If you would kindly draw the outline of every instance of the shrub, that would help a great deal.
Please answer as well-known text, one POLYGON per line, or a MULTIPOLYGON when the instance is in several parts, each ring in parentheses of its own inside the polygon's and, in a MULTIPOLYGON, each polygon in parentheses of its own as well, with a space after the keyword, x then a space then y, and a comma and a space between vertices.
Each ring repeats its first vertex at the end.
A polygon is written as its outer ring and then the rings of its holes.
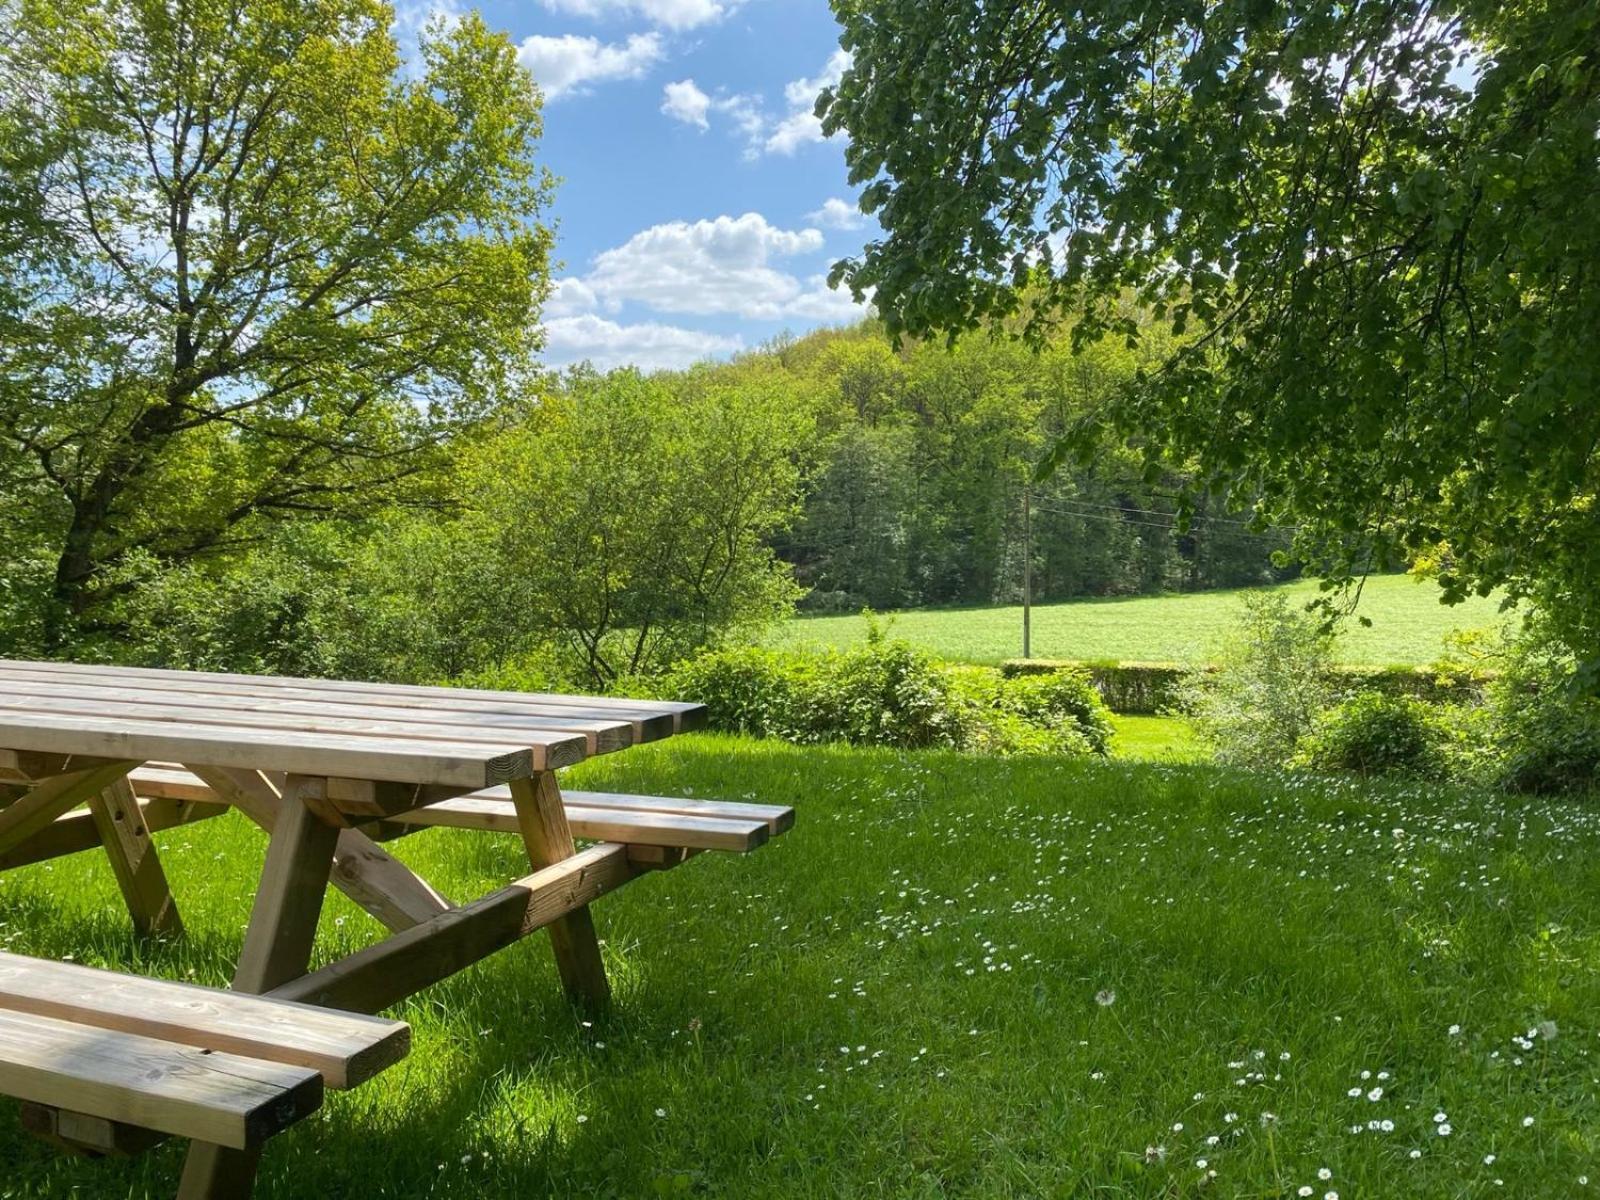
POLYGON ((1437 709, 1411 697, 1364 690, 1319 715, 1295 756, 1294 763, 1319 769, 1351 771, 1366 775, 1396 773, 1424 775, 1439 774, 1444 764, 1442 744, 1446 735, 1437 709))
POLYGON ((711 726, 725 731, 797 740, 793 714, 798 710, 798 695, 804 690, 795 655, 753 647, 738 647, 707 652, 679 664, 662 680, 661 692, 708 705, 711 726))
POLYGON ((1594 789, 1600 781, 1600 700, 1582 687, 1577 658, 1541 623, 1535 623, 1513 640, 1506 649, 1504 671, 1489 685, 1486 702, 1488 735, 1491 740, 1490 778, 1505 790, 1541 794, 1594 789))
POLYGON ((908 748, 955 748, 998 754, 1047 753, 1072 754, 1104 753, 1112 730, 1103 702, 1081 673, 1010 681, 991 669, 944 664, 907 644, 876 637, 851 650, 816 653, 738 647, 708 652, 678 666, 655 686, 657 692, 706 703, 713 728, 806 743, 834 741, 908 748))
POLYGON ((1215 668, 1191 671, 1180 690, 1180 706, 1194 718, 1199 733, 1213 746, 1220 761, 1243 766, 1281 766, 1290 758, 1319 713, 1332 702, 1334 690, 1329 677, 1333 638, 1309 613, 1295 609, 1281 593, 1247 593, 1238 630, 1217 649, 1215 668))
POLYGON ((1112 733, 1112 727, 1107 706, 1085 672, 1081 670, 1061 670, 1050 674, 1025 676, 1002 680, 999 688, 998 707, 1022 718, 1027 724, 1045 729, 1075 729, 1095 753, 1107 753, 1112 733))
MULTIPOLYGON (((1210 670, 1209 666, 1190 668, 1176 662, 1082 662, 1048 659, 1013 659, 1000 663, 1001 674, 1013 677, 1051 674, 1063 670, 1085 671, 1111 712, 1154 715, 1181 705, 1193 670, 1210 670)), ((1371 690, 1396 695, 1406 695, 1432 702, 1470 702, 1479 698, 1491 675, 1478 666, 1442 661, 1427 667, 1338 664, 1330 667, 1328 682, 1333 691, 1371 690)))

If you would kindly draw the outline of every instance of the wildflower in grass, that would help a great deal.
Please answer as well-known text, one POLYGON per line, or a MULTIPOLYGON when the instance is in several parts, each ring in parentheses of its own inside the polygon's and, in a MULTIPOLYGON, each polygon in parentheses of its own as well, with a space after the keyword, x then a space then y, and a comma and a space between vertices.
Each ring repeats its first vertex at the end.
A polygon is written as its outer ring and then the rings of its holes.
POLYGON ((667 1114, 665 1108, 657 1108, 654 1115, 658 1118, 665 1118, 667 1114))
POLYGON ((1533 1126, 1535 1122, 1534 1117, 1530 1116, 1525 1116, 1522 1120, 1522 1125, 1525 1129, 1533 1126))
POLYGON ((1163 1162, 1166 1156, 1166 1147, 1158 1145, 1147 1145, 1144 1157, 1147 1164, 1154 1165, 1163 1162))
POLYGON ((1446 1137, 1451 1135, 1453 1131, 1452 1125, 1447 1122, 1438 1125, 1436 1132, 1439 1136, 1446 1137))
POLYGON ((1382 1099, 1383 1093, 1383 1087, 1374 1087, 1368 1092, 1366 1097, 1369 1102, 1376 1102, 1382 1099))
POLYGON ((1116 993, 1114 989, 1102 989, 1096 993, 1095 998, 1097 1005, 1104 1007, 1108 1007, 1115 1003, 1116 997, 1116 993))
POLYGON ((1263 1128, 1267 1128, 1274 1124, 1277 1120, 1277 1115, 1269 1111, 1261 1111, 1259 1118, 1259 1123, 1263 1128))
POLYGON ((1326 1167, 1323 1167, 1318 1170, 1317 1175, 1318 1179, 1322 1181, 1329 1181, 1332 1177, 1332 1170, 1326 1167))
POLYGON ((1539 1023, 1536 1028, 1539 1036, 1546 1040, 1552 1040, 1556 1038, 1558 1034, 1558 1028, 1556 1022, 1552 1020, 1546 1020, 1539 1023))
POLYGON ((1297 1195, 1302 1198, 1311 1197, 1314 1193, 1314 1188, 1310 1185, 1302 1185, 1297 1191, 1297 1195))

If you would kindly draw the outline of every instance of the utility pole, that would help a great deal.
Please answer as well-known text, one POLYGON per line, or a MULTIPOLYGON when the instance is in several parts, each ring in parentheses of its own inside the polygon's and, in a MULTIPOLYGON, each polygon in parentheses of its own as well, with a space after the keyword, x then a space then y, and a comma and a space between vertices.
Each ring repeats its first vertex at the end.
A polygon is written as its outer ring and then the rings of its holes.
POLYGON ((1022 657, 1027 660, 1031 655, 1031 481, 1024 485, 1023 506, 1023 548, 1024 552, 1023 575, 1023 613, 1022 636, 1022 657))

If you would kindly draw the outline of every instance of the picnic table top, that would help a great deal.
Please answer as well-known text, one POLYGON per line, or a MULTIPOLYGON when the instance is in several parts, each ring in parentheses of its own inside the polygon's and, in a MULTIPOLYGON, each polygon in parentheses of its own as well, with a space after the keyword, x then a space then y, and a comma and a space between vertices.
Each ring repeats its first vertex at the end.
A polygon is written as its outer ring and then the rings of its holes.
POLYGON ((517 779, 697 727, 704 722, 705 708, 696 704, 554 694, 492 691, 0 659, 0 750, 140 761, 176 761, 354 779, 477 788, 517 779))

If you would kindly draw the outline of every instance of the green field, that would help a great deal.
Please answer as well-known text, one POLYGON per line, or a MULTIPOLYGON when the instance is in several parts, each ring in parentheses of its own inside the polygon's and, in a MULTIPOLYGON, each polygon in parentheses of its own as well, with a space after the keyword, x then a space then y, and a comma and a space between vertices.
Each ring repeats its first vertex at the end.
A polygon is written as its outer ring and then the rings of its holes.
MULTIPOLYGON (((1088 660, 1201 661, 1238 614, 1241 591, 1210 592, 1072 602, 1035 606, 1032 617, 1032 650, 1034 657, 1088 660)), ((1368 629, 1351 620, 1340 640, 1338 658, 1351 664, 1424 664, 1439 657, 1445 636, 1451 629, 1495 626, 1503 618, 1495 599, 1475 599, 1454 607, 1439 605, 1436 585, 1406 576, 1383 576, 1368 580, 1357 614, 1373 621, 1368 629)), ((915 643, 946 659, 988 664, 1021 655, 1021 608, 1001 607, 908 611, 884 616, 893 636, 915 643)), ((867 626, 860 616, 795 618, 774 636, 773 644, 846 646, 864 638, 867 626)), ((1319 595, 1315 581, 1283 585, 1285 593, 1304 603, 1319 595)))
MULTIPOLYGON (((720 1197, 735 1200, 812 1198, 1233 1197, 1455 1198, 1584 1196, 1600 1190, 1600 814, 1580 802, 1491 798, 1447 789, 1149 764, 801 747, 697 734, 573 769, 586 786, 795 804, 796 829, 750 857, 707 855, 606 897, 594 908, 618 996, 613 1015, 586 1028, 565 1005, 542 937, 500 954, 396 1010, 416 1031, 411 1058, 267 1146, 260 1198, 720 1197)), ((157 835, 190 933, 179 943, 139 945, 104 862, 89 854, 0 875, 0 946, 222 984, 238 949, 265 840, 240 817, 226 817, 157 835)), ((45 1199, 171 1196, 183 1149, 172 1143, 133 1161, 66 1159, 20 1132, 14 1103, 0 1100, 0 1196, 45 1199)), ((459 901, 527 871, 518 839, 437 829, 390 844, 459 901)), ((318 959, 354 949, 380 933, 364 914, 334 894, 322 925, 318 959)))

